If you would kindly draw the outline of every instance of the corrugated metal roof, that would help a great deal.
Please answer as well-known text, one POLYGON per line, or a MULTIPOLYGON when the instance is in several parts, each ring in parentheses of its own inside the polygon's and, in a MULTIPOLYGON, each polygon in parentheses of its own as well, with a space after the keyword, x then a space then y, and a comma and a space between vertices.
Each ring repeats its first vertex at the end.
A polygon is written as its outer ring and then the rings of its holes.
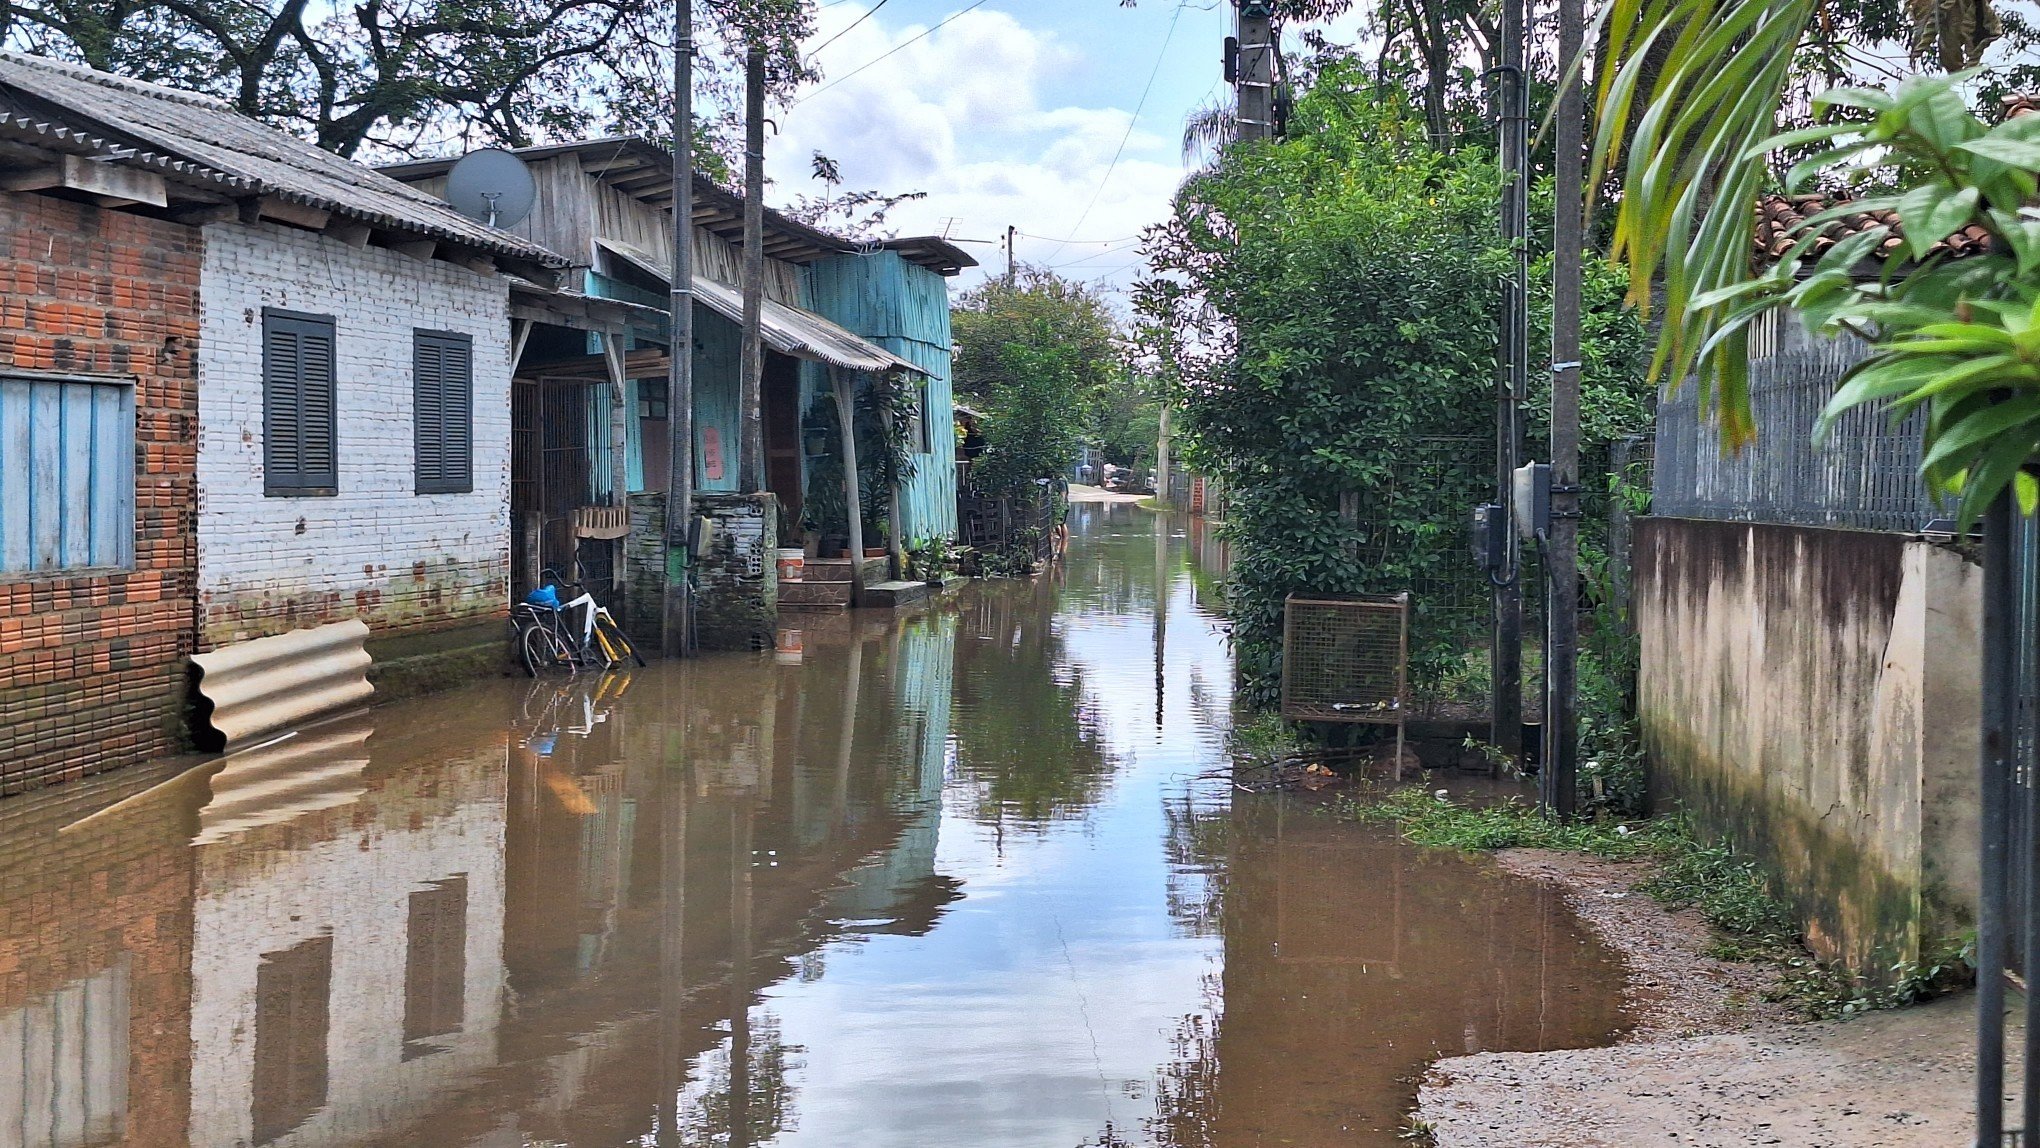
POLYGON ((184 165, 164 174, 202 180, 230 193, 267 195, 377 225, 554 267, 566 266, 566 260, 519 237, 466 218, 440 200, 374 170, 247 117, 217 99, 39 57, 0 50, 0 132, 58 142, 99 136, 108 148, 136 148, 140 154, 119 159, 161 169, 166 165, 184 165))
MULTIPOLYGON (((823 362, 850 369, 875 371, 904 370, 926 375, 924 369, 858 336, 823 317, 767 298, 763 302, 760 331, 767 346, 789 356, 823 362)), ((706 306, 734 322, 742 322, 743 300, 740 289, 698 274, 694 278, 695 296, 706 306)), ((598 237, 597 244, 615 255, 634 263, 645 273, 670 282, 670 261, 626 243, 598 237)))
MULTIPOLYGON (((673 194, 669 152, 640 136, 613 136, 513 149, 515 154, 533 163, 571 154, 583 161, 594 176, 653 206, 670 209, 673 194)), ((764 217, 769 255, 793 262, 808 263, 832 254, 856 254, 877 248, 899 252, 907 260, 946 277, 978 264, 972 257, 944 238, 930 236, 862 242, 835 235, 794 219, 767 206, 764 217)), ((743 197, 696 173, 693 222, 741 246, 743 197)), ((451 157, 386 164, 379 169, 406 181, 443 175, 455 161, 451 157)))

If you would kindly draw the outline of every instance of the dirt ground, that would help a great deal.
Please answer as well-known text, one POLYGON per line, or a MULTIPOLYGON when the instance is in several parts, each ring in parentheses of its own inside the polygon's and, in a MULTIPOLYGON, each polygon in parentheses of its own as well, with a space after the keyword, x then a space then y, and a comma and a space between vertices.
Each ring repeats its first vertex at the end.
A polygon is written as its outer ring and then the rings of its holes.
POLYGON ((1538 1053, 1487 1053, 1438 1061, 1421 1085, 1418 1112, 1440 1148, 1735 1148, 1771 1144, 1809 1148, 1953 1148, 1970 1140, 1974 1016, 1972 995, 1843 1022, 1793 1023, 1789 1011, 1761 999, 1772 974, 1766 966, 1717 961, 1705 955, 1709 929, 1693 912, 1671 912, 1631 886, 1649 873, 1647 864, 1530 850, 1499 853, 1499 863, 1512 872, 1558 883, 1577 912, 1630 966, 1629 1002, 1638 1025, 1615 1047, 1538 1053))

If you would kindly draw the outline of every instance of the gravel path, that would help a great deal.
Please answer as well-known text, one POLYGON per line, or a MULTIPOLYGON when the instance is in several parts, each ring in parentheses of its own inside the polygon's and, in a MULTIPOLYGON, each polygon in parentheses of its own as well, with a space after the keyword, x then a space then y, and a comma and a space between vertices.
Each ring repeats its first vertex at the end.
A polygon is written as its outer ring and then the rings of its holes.
POLYGON ((1648 864, 1517 849, 1497 855, 1504 869, 1562 885, 1571 904, 1630 967, 1629 1003, 1639 1023, 1621 1044, 1608 1048, 1535 1053, 1488 1053, 1439 1061, 1420 1088, 1418 1117, 1429 1124, 1438 1148, 1740 1148, 1758 1144, 1804 1148, 1953 1148, 1969 1141, 1974 1029, 1973 996, 1842 1022, 1792 1024, 1786 1011, 1761 999, 1771 974, 1766 966, 1717 961, 1705 955, 1709 929, 1691 912, 1670 912, 1631 886, 1649 873, 1648 864))

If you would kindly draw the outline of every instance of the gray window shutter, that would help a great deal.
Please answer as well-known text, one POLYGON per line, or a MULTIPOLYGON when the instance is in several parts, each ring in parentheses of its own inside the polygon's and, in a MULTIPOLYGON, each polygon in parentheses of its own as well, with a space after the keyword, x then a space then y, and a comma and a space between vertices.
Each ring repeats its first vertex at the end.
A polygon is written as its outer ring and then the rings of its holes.
POLYGON ((472 437, 473 384, 472 379, 472 338, 466 335, 420 331, 414 333, 414 427, 416 492, 421 493, 466 493, 473 490, 472 437))
POLYGON ((337 435, 334 320, 329 317, 299 315, 265 310, 263 359, 265 492, 275 494, 325 492, 337 489, 337 435))

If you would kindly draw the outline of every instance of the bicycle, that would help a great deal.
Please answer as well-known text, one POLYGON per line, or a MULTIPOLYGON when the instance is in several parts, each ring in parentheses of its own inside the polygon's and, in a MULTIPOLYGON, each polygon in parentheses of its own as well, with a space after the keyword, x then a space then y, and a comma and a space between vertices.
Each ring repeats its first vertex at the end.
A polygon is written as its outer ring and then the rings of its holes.
POLYGON ((541 571, 540 586, 577 591, 576 596, 551 606, 525 601, 512 606, 510 624, 520 661, 529 675, 578 672, 583 666, 613 670, 629 658, 642 668, 647 662, 610 613, 578 582, 568 582, 552 569, 541 571), (568 624, 571 611, 579 625, 568 624))

